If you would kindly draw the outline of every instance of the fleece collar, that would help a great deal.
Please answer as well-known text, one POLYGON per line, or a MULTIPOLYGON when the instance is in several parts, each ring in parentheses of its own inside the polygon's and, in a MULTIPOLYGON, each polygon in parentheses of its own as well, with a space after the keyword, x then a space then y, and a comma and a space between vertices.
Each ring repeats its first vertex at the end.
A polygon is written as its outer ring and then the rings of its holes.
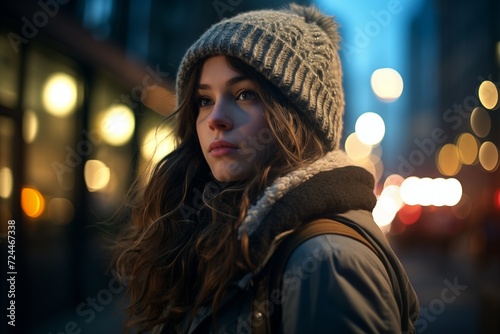
POLYGON ((314 219, 329 214, 343 213, 350 210, 366 210, 371 211, 375 205, 376 199, 373 192, 374 184, 374 178, 369 172, 360 167, 349 165, 349 160, 342 151, 334 151, 312 164, 278 179, 266 189, 256 203, 248 211, 246 218, 239 230, 240 236, 244 233, 248 233, 250 251, 253 262, 259 264, 257 272, 263 267, 283 237, 296 229, 301 225, 314 219))
POLYGON ((275 203, 281 199, 286 194, 302 183, 306 181, 315 175, 321 172, 331 170, 335 168, 346 166, 352 164, 350 160, 343 151, 337 150, 328 153, 322 158, 304 167, 291 172, 288 174, 275 180, 273 184, 265 189, 263 193, 256 203, 249 208, 243 222, 238 231, 238 239, 245 233, 251 236, 261 223, 263 219, 269 212, 275 203))

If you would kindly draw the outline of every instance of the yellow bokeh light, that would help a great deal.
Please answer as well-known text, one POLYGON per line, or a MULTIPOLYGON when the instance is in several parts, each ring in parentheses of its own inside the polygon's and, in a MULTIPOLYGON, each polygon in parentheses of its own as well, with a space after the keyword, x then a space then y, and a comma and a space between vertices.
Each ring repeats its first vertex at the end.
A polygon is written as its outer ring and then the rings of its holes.
POLYGON ((499 94, 498 89, 494 83, 488 80, 484 80, 481 84, 479 88, 478 95, 481 102, 484 107, 488 109, 494 109, 498 108, 499 104, 499 94))
POLYGON ((26 215, 32 218, 36 218, 40 216, 43 212, 45 207, 45 201, 41 193, 37 190, 29 187, 24 187, 21 192, 21 206, 23 210, 26 215))
POLYGON ((6 199, 10 197, 12 193, 13 187, 13 176, 12 171, 10 168, 6 167, 2 167, 1 169, 0 167, 0 197, 6 199))
POLYGON ((382 176, 384 172, 384 168, 383 161, 379 158, 381 157, 372 154, 369 158, 370 160, 373 164, 375 168, 374 179, 375 177, 375 182, 378 183, 382 177, 382 176))
POLYGON ((494 143, 487 141, 482 144, 479 150, 479 159, 480 163, 484 169, 491 172, 496 170, 498 166, 499 162, 499 154, 498 149, 494 143))
POLYGON ((29 110, 24 113, 23 122, 23 137, 26 143, 32 143, 36 137, 37 136, 39 124, 38 123, 38 118, 35 112, 29 110))
POLYGON ((355 124, 355 131, 358 138, 364 144, 373 146, 381 142, 385 134, 385 124, 381 116, 373 112, 367 112, 359 116, 355 124))
POLYGON ((143 157, 147 160, 152 160, 153 164, 159 162, 163 157, 167 155, 174 150, 175 144, 172 133, 172 129, 168 128, 154 128, 149 130, 143 139, 141 151, 143 157))
POLYGON ((491 128, 491 121, 490 117, 488 113, 484 108, 480 107, 476 107, 471 114, 470 119, 470 123, 471 127, 474 132, 478 137, 482 138, 486 137, 489 133, 491 128))
POLYGON ((372 154, 367 158, 359 161, 354 162, 356 163, 355 164, 369 171, 373 176, 375 180, 375 182, 378 182, 381 178, 384 171, 384 166, 382 161, 379 157, 372 154))
POLYGON ((460 160, 459 150, 457 149, 456 145, 452 144, 445 144, 439 151, 436 157, 436 161, 438 169, 441 174, 448 176, 454 176, 460 171, 462 164, 460 160))
POLYGON ((379 142, 379 144, 373 145, 371 151, 371 155, 369 156, 377 156, 380 160, 383 154, 383 150, 382 147, 379 142))
POLYGON ((375 94, 381 101, 386 102, 392 102, 398 99, 401 95, 404 87, 403 80, 400 74, 395 70, 391 68, 381 68, 374 71, 371 76, 371 85, 372 89, 375 94))
POLYGON ((135 119, 133 111, 128 106, 121 104, 115 104, 110 107, 100 114, 99 128, 100 132, 104 141, 111 145, 117 146, 121 146, 127 143, 131 138, 135 129, 135 119))
POLYGON ((459 153, 460 161, 464 164, 469 165, 474 164, 477 160, 479 147, 478 146, 478 142, 472 134, 468 133, 462 133, 457 140, 457 146, 459 153))
POLYGON ((42 98, 45 109, 50 114, 57 117, 63 118, 71 114, 75 109, 77 101, 77 81, 71 76, 62 72, 56 72, 49 77, 44 85, 42 98))
POLYGON ((372 150, 372 146, 362 143, 357 136, 356 133, 351 133, 347 138, 345 144, 345 150, 347 154, 353 161, 357 161, 365 159, 369 157, 372 150))
POLYGON ((85 165, 84 170, 84 176, 87 187, 90 192, 94 192, 102 190, 107 186, 110 180, 111 173, 109 168, 106 164, 99 160, 88 160, 85 165))

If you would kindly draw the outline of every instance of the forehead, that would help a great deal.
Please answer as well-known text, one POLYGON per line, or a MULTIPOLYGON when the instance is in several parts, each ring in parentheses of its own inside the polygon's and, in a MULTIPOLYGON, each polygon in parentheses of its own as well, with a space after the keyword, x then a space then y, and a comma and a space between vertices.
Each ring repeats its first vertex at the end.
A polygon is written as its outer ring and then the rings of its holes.
POLYGON ((229 79, 236 76, 240 76, 243 74, 232 67, 231 67, 226 57, 222 55, 216 55, 218 56, 213 56, 205 60, 202 66, 200 76, 200 82, 207 81, 213 81, 220 80, 229 79))

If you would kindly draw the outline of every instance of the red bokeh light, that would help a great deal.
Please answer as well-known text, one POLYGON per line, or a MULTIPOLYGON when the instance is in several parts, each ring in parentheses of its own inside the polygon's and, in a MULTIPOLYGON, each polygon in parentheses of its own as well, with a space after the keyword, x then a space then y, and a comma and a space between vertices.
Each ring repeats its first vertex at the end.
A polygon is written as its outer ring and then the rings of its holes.
POLYGON ((497 209, 500 209, 500 189, 498 189, 495 191, 494 202, 497 209))
POLYGON ((401 222, 406 225, 410 225, 415 223, 420 217, 422 210, 422 209, 420 205, 407 205, 405 204, 398 212, 398 217, 401 222))

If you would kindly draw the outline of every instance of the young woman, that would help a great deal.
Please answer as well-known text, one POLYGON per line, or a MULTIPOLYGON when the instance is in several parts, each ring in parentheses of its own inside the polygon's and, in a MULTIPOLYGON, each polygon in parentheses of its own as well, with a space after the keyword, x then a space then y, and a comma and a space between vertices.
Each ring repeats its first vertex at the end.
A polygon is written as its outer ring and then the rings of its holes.
POLYGON ((177 108, 175 112, 177 147, 157 165, 133 208, 130 227, 123 233, 116 247, 116 268, 127 287, 130 300, 127 328, 164 333, 248 333, 262 330, 262 310, 279 315, 277 331, 285 333, 365 333, 414 331, 413 323, 418 315, 418 302, 404 270, 373 221, 365 222, 376 202, 373 192, 374 180, 369 172, 351 164, 339 147, 344 105, 341 68, 338 52, 339 39, 335 22, 314 8, 291 5, 289 9, 258 11, 242 14, 214 25, 193 44, 182 60, 177 78, 177 108), (359 228, 370 244, 339 234, 323 233, 301 243, 284 263, 284 278, 279 284, 280 299, 270 297, 259 309, 255 299, 260 279, 268 278, 275 251, 292 233, 318 218, 328 218, 348 211, 353 213, 359 228))

